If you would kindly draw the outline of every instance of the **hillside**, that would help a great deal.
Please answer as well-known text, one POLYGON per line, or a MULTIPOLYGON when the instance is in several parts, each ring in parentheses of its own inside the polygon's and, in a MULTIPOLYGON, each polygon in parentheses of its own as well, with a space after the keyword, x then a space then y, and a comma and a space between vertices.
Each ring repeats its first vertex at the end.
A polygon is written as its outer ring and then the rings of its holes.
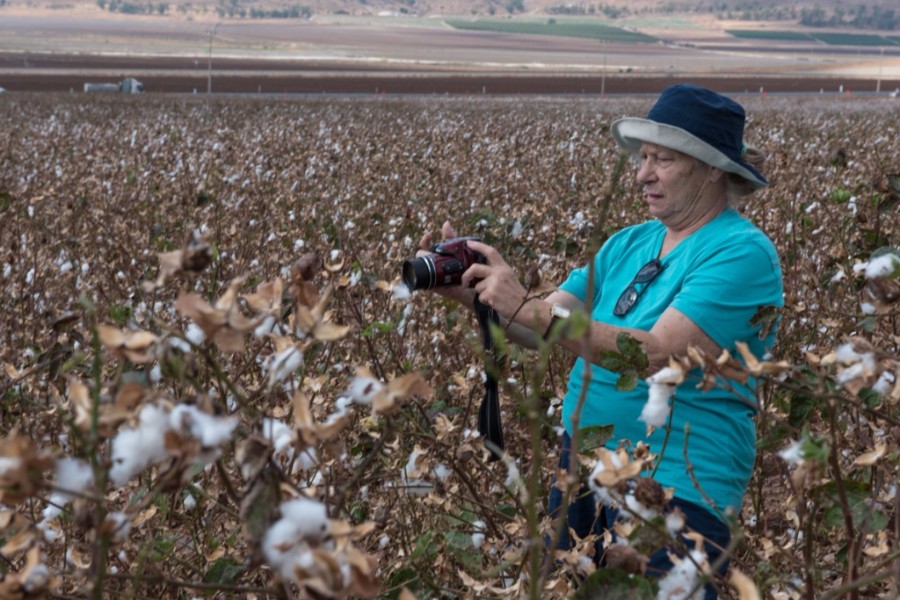
POLYGON ((202 14, 258 16, 294 16, 311 17, 331 15, 369 16, 402 15, 425 17, 452 15, 494 16, 525 15, 589 15, 617 19, 650 15, 677 14, 713 15, 723 19, 776 21, 797 20, 802 12, 819 9, 829 16, 838 11, 842 15, 883 13, 892 9, 894 3, 889 0, 796 0, 792 2, 777 0, 719 0, 715 2, 700 0, 663 3, 651 0, 610 0, 603 2, 552 0, 166 0, 153 2, 137 0, 0 0, 0 10, 101 10, 138 14, 186 16, 202 14))

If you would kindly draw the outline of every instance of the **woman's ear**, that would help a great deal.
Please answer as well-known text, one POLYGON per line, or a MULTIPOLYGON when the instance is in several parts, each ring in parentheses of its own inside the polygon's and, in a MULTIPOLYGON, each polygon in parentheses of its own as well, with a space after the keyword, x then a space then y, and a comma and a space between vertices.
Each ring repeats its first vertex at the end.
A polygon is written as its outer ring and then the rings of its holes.
POLYGON ((708 179, 711 183, 715 183, 723 177, 724 173, 722 169, 715 167, 711 167, 708 175, 708 179))

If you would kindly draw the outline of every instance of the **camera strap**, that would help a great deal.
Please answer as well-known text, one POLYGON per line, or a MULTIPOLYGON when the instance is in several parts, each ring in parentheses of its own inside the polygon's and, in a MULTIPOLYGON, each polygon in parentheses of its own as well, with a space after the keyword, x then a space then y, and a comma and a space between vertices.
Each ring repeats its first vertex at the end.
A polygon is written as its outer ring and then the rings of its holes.
POLYGON ((502 362, 491 334, 491 323, 499 325, 499 314, 489 305, 482 303, 476 293, 474 301, 475 310, 482 334, 483 346, 486 356, 486 361, 491 361, 494 365, 486 365, 485 372, 485 394, 479 409, 479 432, 485 440, 494 445, 488 447, 491 452, 490 460, 494 461, 501 457, 499 452, 504 449, 499 400, 499 388, 497 379, 493 374, 502 362))

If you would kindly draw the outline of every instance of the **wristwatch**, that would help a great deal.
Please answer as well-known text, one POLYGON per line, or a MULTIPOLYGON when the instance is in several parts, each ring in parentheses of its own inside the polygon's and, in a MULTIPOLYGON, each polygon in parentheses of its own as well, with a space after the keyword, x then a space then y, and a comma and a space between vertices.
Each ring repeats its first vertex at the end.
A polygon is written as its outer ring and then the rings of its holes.
POLYGON ((550 312, 551 318, 548 326, 542 337, 546 342, 552 330, 554 325, 557 321, 569 318, 571 314, 571 310, 567 307, 558 303, 554 303, 551 307, 550 312))

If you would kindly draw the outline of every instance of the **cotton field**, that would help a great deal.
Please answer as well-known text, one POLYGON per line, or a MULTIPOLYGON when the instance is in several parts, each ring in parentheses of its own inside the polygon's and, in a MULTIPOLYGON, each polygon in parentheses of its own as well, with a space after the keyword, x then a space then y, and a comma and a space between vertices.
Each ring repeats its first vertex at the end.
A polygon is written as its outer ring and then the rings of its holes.
POLYGON ((650 474, 652 458, 597 449, 583 453, 583 480, 601 501, 624 506, 634 515, 619 534, 608 570, 594 571, 590 539, 552 561, 544 540, 558 534, 543 512, 558 458, 559 406, 571 357, 548 347, 535 354, 511 348, 499 371, 505 447, 500 460, 491 460, 476 426, 486 366, 473 316, 434 295, 405 289, 399 266, 415 254, 421 236, 449 219, 461 234, 482 237, 540 285, 558 284, 614 231, 647 218, 630 165, 607 133, 614 118, 646 113, 652 98, 259 98, 10 96, 0 99, 0 399, 0 597, 315 598, 599 597, 690 598, 710 580, 725 598, 895 598, 898 593, 900 422, 900 107, 888 99, 747 97, 747 142, 767 151, 770 187, 739 208, 773 238, 781 256, 786 295, 778 346, 765 361, 693 356, 649 377, 647 423, 664 427, 671 382, 692 370, 710 379, 727 372, 760 377, 757 468, 736 524, 729 575, 714 578, 702 552, 693 552, 663 581, 645 578, 639 557, 668 543, 685 523, 618 484, 650 474))

